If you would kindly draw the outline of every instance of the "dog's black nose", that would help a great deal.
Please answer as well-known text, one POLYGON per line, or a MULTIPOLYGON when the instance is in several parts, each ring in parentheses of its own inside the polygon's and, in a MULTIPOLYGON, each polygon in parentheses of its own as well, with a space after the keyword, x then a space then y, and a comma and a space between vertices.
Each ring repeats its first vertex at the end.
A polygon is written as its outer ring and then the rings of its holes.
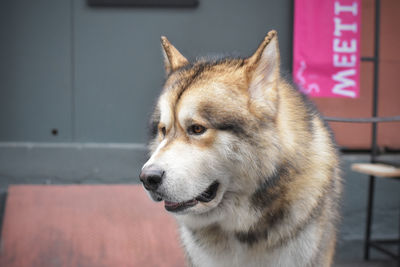
POLYGON ((161 185, 163 177, 165 172, 161 169, 153 165, 150 165, 150 166, 143 168, 139 177, 145 188, 148 190, 154 191, 155 190, 161 185))

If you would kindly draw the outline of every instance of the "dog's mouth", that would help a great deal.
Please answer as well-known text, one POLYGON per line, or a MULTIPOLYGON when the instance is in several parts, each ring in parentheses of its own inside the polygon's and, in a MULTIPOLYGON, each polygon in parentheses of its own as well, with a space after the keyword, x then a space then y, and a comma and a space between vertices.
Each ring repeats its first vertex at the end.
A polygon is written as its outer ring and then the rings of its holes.
POLYGON ((164 202, 165 208, 167 211, 174 212, 178 212, 194 206, 198 204, 198 202, 209 202, 213 200, 216 196, 219 185, 219 182, 215 181, 203 192, 198 196, 195 198, 188 201, 182 202, 173 202, 165 200, 164 202))

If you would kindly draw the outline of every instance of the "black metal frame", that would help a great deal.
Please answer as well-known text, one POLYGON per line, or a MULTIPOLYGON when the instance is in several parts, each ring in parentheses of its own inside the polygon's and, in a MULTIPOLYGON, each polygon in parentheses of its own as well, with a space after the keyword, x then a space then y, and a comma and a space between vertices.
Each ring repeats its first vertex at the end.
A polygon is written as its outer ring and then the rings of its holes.
MULTIPOLYGON (((367 203, 367 219, 364 246, 364 260, 370 260, 370 249, 371 247, 383 253, 392 257, 398 261, 398 266, 400 266, 400 239, 372 240, 371 237, 371 230, 373 218, 373 207, 375 183, 376 176, 369 176, 369 181, 367 203), (397 255, 391 251, 381 246, 389 244, 398 244, 398 253, 397 255)), ((372 117, 376 117, 378 112, 378 90, 379 68, 379 57, 380 35, 380 15, 381 5, 380 0, 375 0, 375 29, 374 52, 374 57, 370 58, 362 58, 363 61, 372 61, 374 64, 373 101, 372 117)), ((371 155, 370 163, 375 163, 379 162, 378 157, 377 135, 378 123, 378 122, 372 122, 372 132, 371 155)), ((399 236, 400 234, 400 228, 399 230, 399 236)))
MULTIPOLYGON (((374 57, 362 57, 361 61, 374 62, 373 102, 372 118, 347 118, 325 117, 324 119, 328 121, 350 122, 361 123, 372 123, 372 131, 371 154, 370 163, 383 163, 393 165, 399 165, 391 162, 385 162, 378 159, 377 131, 379 122, 389 122, 400 121, 400 116, 387 117, 381 118, 377 117, 378 109, 378 89, 379 67, 379 56, 380 34, 380 14, 381 0, 375 0, 375 28, 374 51, 374 57)), ((379 239, 371 240, 371 229, 373 217, 373 201, 374 203, 375 176, 369 176, 369 180, 367 202, 367 217, 364 246, 364 259, 369 261, 370 255, 370 248, 373 248, 397 260, 399 267, 400 267, 400 222, 399 225, 399 239, 379 239), (397 255, 391 251, 381 246, 384 245, 394 245, 398 244, 398 250, 397 255)), ((399 214, 399 223, 400 221, 400 212, 399 214)))

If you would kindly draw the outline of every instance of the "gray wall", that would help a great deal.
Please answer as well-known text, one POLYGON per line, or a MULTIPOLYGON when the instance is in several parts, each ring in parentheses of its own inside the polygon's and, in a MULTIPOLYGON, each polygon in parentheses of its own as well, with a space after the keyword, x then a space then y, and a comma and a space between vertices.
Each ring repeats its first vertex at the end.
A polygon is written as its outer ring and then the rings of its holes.
POLYGON ((236 52, 242 55, 249 55, 270 29, 278 29, 284 68, 288 69, 291 61, 292 0, 268 1, 214 0, 202 0, 196 9, 128 8, 89 8, 84 0, 59 1, 49 0, 34 1, 26 0, 15 0, 3 2, 0 11, 0 141, 67 142, 125 142, 142 143, 146 141, 147 118, 164 78, 159 38, 164 34, 189 58, 210 53, 236 52), (52 129, 58 129, 58 136, 51 135, 52 129))

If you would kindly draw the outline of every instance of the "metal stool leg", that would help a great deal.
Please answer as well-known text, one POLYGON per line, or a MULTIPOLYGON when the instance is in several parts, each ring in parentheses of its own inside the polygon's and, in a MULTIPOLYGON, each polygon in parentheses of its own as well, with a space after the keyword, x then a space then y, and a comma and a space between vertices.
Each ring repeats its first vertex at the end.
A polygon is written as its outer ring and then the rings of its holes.
POLYGON ((398 256, 397 261, 397 266, 400 267, 400 208, 399 210, 399 219, 398 223, 399 227, 399 231, 398 235, 399 233, 399 238, 398 243, 397 246, 398 244, 398 249, 397 258, 398 256))
POLYGON ((367 214, 366 229, 364 243, 364 260, 369 260, 369 256, 371 233, 371 228, 373 216, 373 203, 374 197, 375 177, 370 175, 369 180, 368 194, 367 205, 367 214))

